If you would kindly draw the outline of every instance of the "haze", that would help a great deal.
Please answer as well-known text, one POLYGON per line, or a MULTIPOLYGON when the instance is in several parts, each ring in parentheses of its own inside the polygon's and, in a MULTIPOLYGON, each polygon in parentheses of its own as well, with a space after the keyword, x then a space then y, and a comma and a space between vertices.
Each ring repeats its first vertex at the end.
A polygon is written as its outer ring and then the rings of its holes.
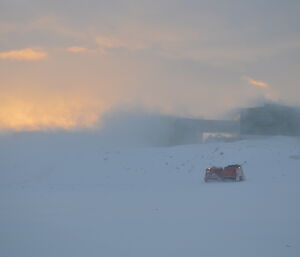
POLYGON ((175 1, 171 0, 153 1, 101 1, 97 0, 81 1, 34 1, 1 0, 0 8, 0 129, 12 131, 61 129, 92 128, 99 123, 106 112, 121 106, 142 108, 148 111, 179 116, 214 118, 222 115, 234 108, 252 105, 258 101, 273 101, 295 106, 299 103, 300 33, 299 13, 300 9, 300 1, 263 1, 253 0, 241 1, 175 1))
POLYGON ((300 88, 299 84, 300 58, 300 0, 69 0, 0 0, 0 257, 300 257, 300 171, 300 88))

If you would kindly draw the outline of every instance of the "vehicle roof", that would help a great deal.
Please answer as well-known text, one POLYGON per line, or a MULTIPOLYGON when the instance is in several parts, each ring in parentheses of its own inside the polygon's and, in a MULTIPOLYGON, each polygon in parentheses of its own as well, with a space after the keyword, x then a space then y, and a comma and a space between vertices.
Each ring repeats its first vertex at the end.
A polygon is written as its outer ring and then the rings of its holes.
POLYGON ((231 165, 229 165, 224 168, 234 168, 241 167, 241 165, 235 164, 231 165))

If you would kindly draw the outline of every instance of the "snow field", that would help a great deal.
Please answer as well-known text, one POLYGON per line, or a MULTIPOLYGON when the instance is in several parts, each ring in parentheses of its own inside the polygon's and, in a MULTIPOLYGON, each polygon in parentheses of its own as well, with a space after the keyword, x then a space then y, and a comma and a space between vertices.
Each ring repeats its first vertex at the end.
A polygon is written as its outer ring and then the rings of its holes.
POLYGON ((298 257, 300 253, 300 208, 299 204, 300 160, 295 157, 300 156, 300 139, 284 137, 275 137, 253 140, 243 140, 231 143, 213 143, 165 148, 102 148, 98 142, 69 142, 50 140, 25 141, 21 139, 12 137, 3 139, 0 148, 1 153, 0 218, 1 229, 0 236, 0 257, 52 257, 56 256, 69 257, 93 256, 163 257, 171 256, 212 257, 274 257, 281 256, 298 257), (242 182, 208 183, 203 182, 204 169, 212 165, 223 166, 234 163, 242 163, 247 180, 242 182))

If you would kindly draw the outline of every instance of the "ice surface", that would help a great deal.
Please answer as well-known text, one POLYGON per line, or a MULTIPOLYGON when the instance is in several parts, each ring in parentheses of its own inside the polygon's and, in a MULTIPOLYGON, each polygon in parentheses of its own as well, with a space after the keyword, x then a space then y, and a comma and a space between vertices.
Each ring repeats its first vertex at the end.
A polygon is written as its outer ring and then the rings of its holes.
POLYGON ((296 138, 282 137, 272 137, 254 140, 245 140, 229 143, 212 143, 164 148, 102 148, 97 140, 55 140, 39 138, 34 140, 16 136, 2 136, 0 144, 0 165, 1 171, 0 194, 0 257, 158 257, 296 257, 300 256, 300 157, 300 140, 296 138), (204 169, 212 165, 223 166, 234 163, 242 163, 247 180, 242 182, 204 183, 203 178, 204 169))

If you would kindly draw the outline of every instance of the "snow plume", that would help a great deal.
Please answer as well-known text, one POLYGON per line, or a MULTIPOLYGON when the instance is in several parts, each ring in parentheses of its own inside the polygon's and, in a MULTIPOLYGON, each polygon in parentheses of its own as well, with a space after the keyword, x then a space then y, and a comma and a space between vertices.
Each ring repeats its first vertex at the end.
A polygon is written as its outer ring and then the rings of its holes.
POLYGON ((36 147, 51 148, 55 145, 70 147, 70 144, 74 149, 78 148, 78 149, 86 146, 94 148, 127 147, 143 147, 166 146, 170 145, 173 128, 174 117, 163 115, 159 113, 145 111, 136 109, 124 110, 114 109, 105 113, 95 126, 90 128, 82 127, 81 129, 73 130, 65 130, 64 128, 52 130, 34 130, 6 131, 2 131, 0 135, 11 137, 20 138, 29 144, 33 143, 36 147))
POLYGON ((174 118, 170 116, 163 115, 159 113, 151 112, 143 110, 131 109, 126 111, 125 110, 116 109, 106 113, 100 121, 100 126, 99 137, 102 144, 114 146, 164 146, 170 144, 172 132, 172 125, 174 118))

